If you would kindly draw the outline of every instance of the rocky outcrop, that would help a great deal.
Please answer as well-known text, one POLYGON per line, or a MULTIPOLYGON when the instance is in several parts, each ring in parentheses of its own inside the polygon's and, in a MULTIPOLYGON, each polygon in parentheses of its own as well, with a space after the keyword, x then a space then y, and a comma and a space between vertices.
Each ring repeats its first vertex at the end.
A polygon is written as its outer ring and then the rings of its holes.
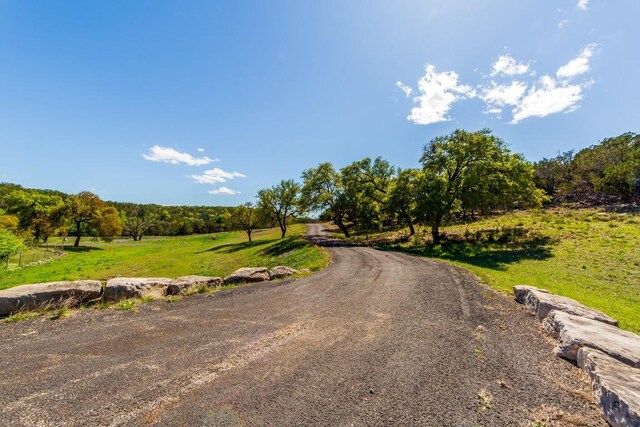
POLYGON ((277 266, 269 269, 269 274, 270 280, 279 279, 287 277, 295 274, 299 274, 299 271, 287 266, 277 266))
POLYGON ((63 304, 76 305, 94 299, 99 298, 102 292, 100 281, 88 280, 81 281, 76 281, 54 282, 24 285, 14 287, 0 291, 0 316, 7 316, 22 310, 32 310, 41 308, 47 306, 59 306, 63 304))
POLYGON ((104 299, 114 301, 131 298, 139 298, 148 295, 161 295, 165 293, 165 289, 172 283, 172 279, 166 278, 116 278, 108 280, 104 292, 104 299))
POLYGON ((224 283, 227 284, 245 283, 266 281, 270 280, 270 277, 268 269, 263 267, 251 267, 247 268, 240 268, 230 275, 224 278, 224 283))
POLYGON ((176 295, 181 294, 192 288, 195 288, 200 286, 217 287, 223 285, 223 279, 219 277, 200 276, 194 275, 178 277, 169 284, 165 291, 165 295, 176 295))
POLYGON ((588 375, 597 400, 602 408, 603 416, 608 423, 614 427, 631 426, 640 426, 640 370, 626 365, 597 350, 582 346, 577 355, 577 363, 588 375))
POLYGON ((597 321, 553 310, 544 321, 544 329, 553 336, 558 338, 558 344, 556 348, 557 355, 566 359, 575 361, 580 348, 587 347, 599 350, 613 358, 635 368, 640 368, 640 336, 620 329, 614 326, 597 321))
POLYGON ((533 311, 540 321, 544 320, 553 309, 582 317, 591 319, 616 326, 618 325, 618 321, 597 310, 585 306, 572 299, 565 297, 548 293, 548 291, 529 286, 514 286, 514 292, 516 301, 527 306, 533 311))

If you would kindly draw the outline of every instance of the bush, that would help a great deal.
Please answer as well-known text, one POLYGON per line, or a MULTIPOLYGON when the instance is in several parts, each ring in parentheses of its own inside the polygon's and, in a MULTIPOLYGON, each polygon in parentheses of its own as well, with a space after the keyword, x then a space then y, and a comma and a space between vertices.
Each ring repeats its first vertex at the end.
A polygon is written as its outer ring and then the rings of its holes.
POLYGON ((24 241, 18 237, 14 235, 11 231, 4 229, 0 229, 0 258, 4 258, 10 255, 21 251, 26 248, 24 241))

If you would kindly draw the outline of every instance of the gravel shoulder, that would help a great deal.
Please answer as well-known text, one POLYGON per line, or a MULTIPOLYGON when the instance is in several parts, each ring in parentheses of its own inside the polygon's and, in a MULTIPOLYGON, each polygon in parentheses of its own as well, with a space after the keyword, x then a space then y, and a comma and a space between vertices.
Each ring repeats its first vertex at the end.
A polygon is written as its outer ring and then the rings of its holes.
POLYGON ((573 365, 553 356, 553 343, 541 334, 539 323, 523 307, 480 284, 468 273, 441 262, 363 247, 348 247, 324 239, 320 226, 312 225, 309 233, 330 251, 333 261, 326 269, 307 278, 249 285, 225 291, 188 297, 174 303, 154 302, 143 305, 138 312, 86 310, 70 318, 54 321, 38 319, 0 326, 0 417, 3 425, 153 425, 234 426, 238 425, 417 426, 531 425, 536 419, 551 425, 605 425, 593 400, 585 375, 573 365))

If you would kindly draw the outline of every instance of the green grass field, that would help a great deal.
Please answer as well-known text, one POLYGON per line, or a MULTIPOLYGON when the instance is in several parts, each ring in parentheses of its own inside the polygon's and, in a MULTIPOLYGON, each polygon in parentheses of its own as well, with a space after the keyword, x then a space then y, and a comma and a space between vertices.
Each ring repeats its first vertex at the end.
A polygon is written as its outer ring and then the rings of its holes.
MULTIPOLYGON (((323 268, 329 261, 328 253, 306 241, 303 237, 305 226, 300 224, 290 226, 288 237, 281 239, 279 229, 258 230, 253 233, 254 241, 249 243, 244 232, 234 232, 178 237, 148 237, 139 242, 119 239, 111 243, 93 242, 88 238, 83 239, 79 248, 65 246, 66 256, 35 266, 9 271, 0 271, 0 290, 21 284, 68 280, 88 279, 105 280, 115 277, 176 277, 186 275, 224 276, 241 267, 287 265, 297 269, 307 268, 313 271, 323 268)), ((60 242, 53 239, 52 244, 59 248, 60 242)))
POLYGON ((548 289, 552 293, 567 296, 619 319, 621 328, 640 333, 640 214, 623 214, 593 209, 558 208, 538 211, 516 212, 471 223, 443 228, 449 240, 446 244, 433 246, 422 242, 422 238, 428 241, 428 232, 401 243, 393 243, 404 231, 381 235, 355 236, 356 241, 366 240, 387 248, 446 260, 471 270, 485 283, 500 291, 511 294, 513 285, 524 284, 548 289))

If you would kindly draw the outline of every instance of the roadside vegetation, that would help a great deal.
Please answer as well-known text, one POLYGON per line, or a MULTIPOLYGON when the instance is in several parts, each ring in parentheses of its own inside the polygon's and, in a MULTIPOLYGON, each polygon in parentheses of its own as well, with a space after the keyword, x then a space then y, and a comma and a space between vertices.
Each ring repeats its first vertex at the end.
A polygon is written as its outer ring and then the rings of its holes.
POLYGON ((411 238, 407 228, 376 233, 361 232, 349 239, 353 243, 368 245, 446 260, 471 271, 485 283, 506 294, 512 294, 512 286, 523 284, 547 289, 552 293, 572 298, 586 305, 602 311, 620 321, 621 328, 640 334, 640 212, 621 212, 599 208, 579 208, 574 205, 537 210, 518 211, 470 222, 451 225, 443 228, 443 242, 433 245, 427 230, 420 230, 411 238))
MULTIPOLYGON (((280 239, 281 230, 277 228, 257 230, 253 232, 253 242, 248 242, 243 232, 227 232, 203 235, 172 237, 152 237, 138 241, 119 239, 109 243, 87 241, 78 247, 68 246, 64 248, 68 255, 37 266, 8 271, 0 271, 0 290, 21 284, 84 279, 104 280, 115 277, 176 277, 186 275, 224 276, 241 267, 287 265, 299 270, 305 268, 313 271, 323 268, 329 261, 329 256, 324 250, 311 244, 304 238, 305 226, 301 224, 293 224, 286 238, 280 239)), ((49 243, 60 245, 55 237, 49 243)))
POLYGON ((640 259, 638 205, 640 201, 640 135, 628 132, 605 140, 576 152, 570 151, 533 163, 511 151, 506 143, 487 129, 472 132, 459 129, 447 135, 437 136, 424 146, 416 168, 399 169, 382 158, 364 158, 338 169, 328 161, 303 171, 300 183, 291 178, 257 192, 257 201, 236 207, 167 207, 103 201, 87 191, 73 196, 50 190, 28 190, 14 184, 0 184, 0 257, 11 267, 11 254, 47 244, 62 244, 61 237, 73 237, 73 246, 64 246, 68 255, 40 265, 11 271, 0 271, 0 289, 19 284, 58 280, 103 279, 118 276, 177 276, 193 274, 223 276, 241 266, 286 264, 296 268, 318 269, 327 264, 327 255, 302 239, 304 215, 317 213, 321 220, 333 223, 344 238, 360 241, 367 235, 367 243, 447 260, 467 267, 493 287, 508 292, 515 283, 537 286, 575 299, 621 320, 621 327, 640 332, 639 267, 640 259), (608 206, 624 207, 626 211, 606 210, 608 206))

